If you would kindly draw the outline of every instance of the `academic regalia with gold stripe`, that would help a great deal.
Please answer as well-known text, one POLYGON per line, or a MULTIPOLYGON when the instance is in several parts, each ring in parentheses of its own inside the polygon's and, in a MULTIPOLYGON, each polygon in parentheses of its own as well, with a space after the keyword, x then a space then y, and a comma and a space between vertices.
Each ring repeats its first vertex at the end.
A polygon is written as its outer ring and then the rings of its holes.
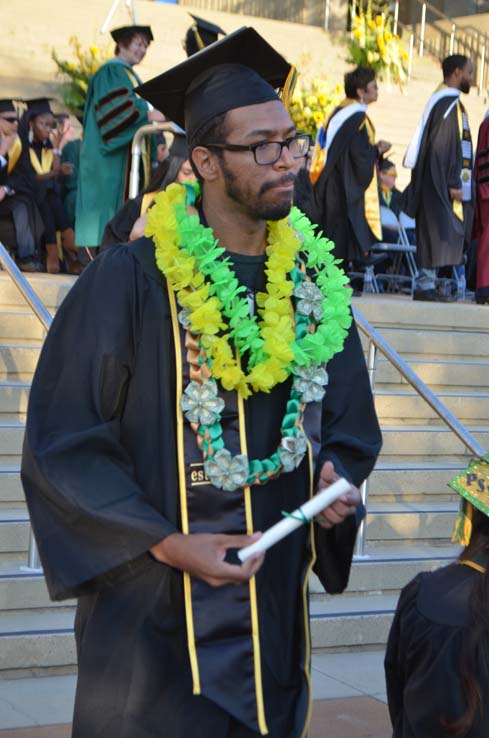
MULTIPOLYGON (((215 382, 224 407, 221 420, 222 440, 229 454, 265 460, 261 479, 229 488, 207 472, 191 419, 183 416, 182 391, 198 368, 197 337, 180 324, 176 294, 155 262, 155 242, 146 237, 103 253, 83 273, 61 306, 45 341, 30 395, 22 477, 50 593, 54 599, 79 596, 76 629, 78 649, 78 682, 72 738, 147 738, 164 734, 166 738, 258 738, 305 738, 311 711, 309 618, 306 583, 312 565, 326 591, 337 594, 347 585, 357 527, 364 507, 329 531, 314 524, 304 525, 268 551, 257 575, 242 584, 211 587, 184 562, 179 569, 157 562, 147 551, 171 533, 217 535, 265 530, 307 500, 317 488, 317 476, 326 460, 332 461, 337 472, 358 484, 371 472, 382 442, 362 350, 354 323, 346 335, 344 347, 328 363, 327 395, 306 405, 303 422, 307 451, 290 470, 271 473, 269 459, 281 440, 281 423, 290 419, 292 372, 268 392, 257 391, 246 397, 215 382)), ((190 135, 214 118, 238 107, 281 102, 274 87, 283 87, 291 67, 253 28, 237 31, 141 87, 141 94, 190 135)), ((231 270, 248 295, 247 308, 257 312, 256 296, 275 272, 265 268, 266 254, 228 253, 231 270)), ((196 202, 195 227, 206 226, 205 194, 196 202)))
MULTIPOLYGON (((327 151, 325 162, 313 185, 313 195, 314 201, 313 212, 308 213, 328 238, 335 242, 334 255, 345 263, 362 259, 373 243, 381 240, 380 218, 378 198, 376 163, 378 151, 372 139, 372 134, 364 112, 356 112, 343 122, 327 151)), ((337 113, 344 109, 340 106, 329 119, 328 125, 337 113)))
POLYGON ((130 163, 130 145, 137 130, 148 122, 148 105, 132 91, 141 82, 131 66, 116 58, 105 63, 91 79, 87 95, 84 119, 84 133, 81 152, 76 207, 76 243, 80 246, 100 246, 104 226, 112 218, 123 203, 129 181, 130 163))
MULTIPOLYGON (((57 599, 79 596, 76 630, 79 653, 79 676, 73 738, 144 738, 162 733, 173 738, 201 736, 258 738, 258 727, 245 727, 243 709, 254 699, 251 678, 235 684, 220 678, 239 639, 237 631, 222 630, 229 611, 216 606, 224 592, 201 583, 196 615, 212 629, 200 656, 201 672, 212 672, 218 690, 213 699, 193 694, 185 622, 182 572, 156 562, 146 551, 164 536, 180 528, 176 413, 176 356, 173 346, 171 314, 165 281, 155 264, 153 242, 145 238, 101 254, 76 283, 59 309, 42 351, 30 397, 22 476, 51 596, 57 599), (56 384, 56 393, 45 392, 46 385, 56 384), (66 426, 66 406, 71 412, 66 426)), ((308 718, 309 688, 304 665, 309 656, 302 586, 311 554, 308 526, 304 526, 269 551, 256 578, 265 712, 271 738, 300 738, 308 718)), ((371 472, 381 441, 360 343, 353 324, 344 350, 328 363, 329 384, 322 411, 322 443, 317 468, 328 458, 357 485, 371 472)), ((357 525, 353 516, 330 531, 315 526, 316 572, 329 592, 340 592, 347 583, 357 525)), ((293 510, 309 496, 306 459, 297 470, 251 490, 254 529, 265 530, 281 518, 281 510, 293 510)), ((244 403, 249 456, 264 456, 277 446, 281 418, 289 395, 289 381, 267 394, 257 393, 244 403)), ((235 267, 241 282, 257 257, 238 258, 235 267)), ((230 585, 227 596, 246 592, 247 586, 230 585)), ((257 268, 255 284, 263 278, 264 261, 257 268)), ((218 512, 206 524, 219 527, 218 512)), ((204 694, 211 677, 202 678, 204 694)), ((196 496, 202 487, 191 489, 196 496)))
POLYGON ((416 259, 418 267, 428 269, 461 264, 464 250, 470 242, 473 218, 473 195, 469 193, 467 200, 462 203, 452 201, 448 189, 458 189, 464 184, 462 174, 467 172, 470 179, 469 188, 473 194, 472 175, 472 146, 468 126, 463 127, 466 120, 465 109, 460 100, 451 96, 443 96, 433 107, 425 123, 415 165, 412 172, 411 181, 404 194, 404 211, 416 220, 416 238, 417 248, 416 259), (462 152, 470 148, 470 155, 465 159, 462 152))

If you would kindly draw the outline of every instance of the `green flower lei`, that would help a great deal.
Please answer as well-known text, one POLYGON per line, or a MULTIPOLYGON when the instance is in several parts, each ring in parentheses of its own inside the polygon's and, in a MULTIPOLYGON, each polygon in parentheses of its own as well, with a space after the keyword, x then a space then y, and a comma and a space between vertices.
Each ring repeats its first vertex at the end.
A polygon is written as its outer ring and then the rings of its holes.
POLYGON ((327 375, 323 365, 342 348, 351 320, 349 308, 350 291, 345 288, 348 280, 337 266, 331 251, 333 244, 315 233, 310 221, 295 207, 284 221, 269 222, 269 245, 267 249, 267 292, 256 295, 262 321, 250 315, 248 303, 241 295, 244 289, 238 282, 223 248, 218 246, 211 229, 203 227, 197 216, 187 212, 201 193, 196 185, 175 185, 159 195, 149 214, 146 233, 154 238, 158 265, 177 295, 180 322, 198 339, 199 365, 208 369, 199 382, 191 381, 185 389, 181 403, 185 415, 196 431, 203 454, 206 475, 214 486, 231 491, 249 484, 263 484, 284 471, 291 471, 300 464, 307 450, 307 440, 301 425, 306 403, 321 400, 327 383, 327 375), (233 457, 224 446, 221 417, 224 401, 218 395, 217 375, 225 389, 238 389, 246 398, 247 386, 231 372, 228 342, 247 357, 247 368, 257 377, 258 391, 268 391, 276 384, 284 381, 292 374, 294 378, 281 428, 281 441, 276 451, 266 459, 249 460, 242 453, 233 457), (295 306, 291 345, 287 346, 289 353, 276 343, 283 352, 281 365, 277 365, 266 349, 275 339, 277 328, 291 326, 290 298, 295 306), (282 267, 291 253, 292 257, 286 276, 282 267), (206 317, 211 321, 212 332, 207 332, 206 317), (280 315, 286 302, 288 317, 280 315), (271 381, 267 376, 267 369, 274 374, 271 381), (164 222, 173 216, 170 226, 164 222), (233 375, 234 386, 228 386, 233 375))

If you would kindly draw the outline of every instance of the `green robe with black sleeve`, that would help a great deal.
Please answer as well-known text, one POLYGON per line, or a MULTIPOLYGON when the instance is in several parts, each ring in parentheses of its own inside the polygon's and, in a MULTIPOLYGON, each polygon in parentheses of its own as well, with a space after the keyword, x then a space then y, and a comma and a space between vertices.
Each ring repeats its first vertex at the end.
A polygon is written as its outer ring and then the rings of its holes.
POLYGON ((76 206, 76 242, 78 246, 99 247, 106 222, 112 219, 122 205, 129 177, 130 161, 130 145, 137 130, 148 122, 148 104, 132 91, 141 82, 131 67, 117 57, 105 63, 91 79, 88 90, 84 118, 84 133, 81 153, 76 206))

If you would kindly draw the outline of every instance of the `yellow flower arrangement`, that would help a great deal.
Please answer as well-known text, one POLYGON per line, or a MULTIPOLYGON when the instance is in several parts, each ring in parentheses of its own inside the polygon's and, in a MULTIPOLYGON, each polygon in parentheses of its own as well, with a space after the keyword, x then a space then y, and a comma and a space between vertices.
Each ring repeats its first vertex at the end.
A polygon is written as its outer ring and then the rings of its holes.
POLYGON ((327 78, 310 78, 305 74, 299 78, 289 111, 292 119, 298 130, 310 134, 314 141, 318 129, 325 117, 329 115, 332 110, 338 106, 343 96, 342 88, 338 85, 333 86, 329 83, 327 78))
POLYGON ((347 61, 358 66, 366 66, 374 69, 380 79, 392 80, 402 88, 407 79, 407 68, 408 56, 403 49, 399 36, 393 33, 388 6, 382 6, 374 7, 372 0, 358 0, 352 13, 352 35, 347 41, 349 56, 347 61))
POLYGON ((112 56, 110 47, 99 48, 95 45, 91 45, 84 51, 77 36, 72 36, 69 41, 75 57, 75 62, 60 59, 55 50, 52 50, 52 58, 56 65, 58 74, 65 78, 61 86, 61 93, 65 106, 77 116, 82 116, 90 79, 98 70, 101 65, 112 56))

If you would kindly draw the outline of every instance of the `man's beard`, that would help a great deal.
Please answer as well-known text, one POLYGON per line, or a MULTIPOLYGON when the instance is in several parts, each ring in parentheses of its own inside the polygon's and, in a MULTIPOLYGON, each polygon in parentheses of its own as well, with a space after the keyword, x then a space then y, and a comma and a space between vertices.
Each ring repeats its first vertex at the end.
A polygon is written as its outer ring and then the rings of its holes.
POLYGON ((465 94, 469 94, 471 86, 469 82, 465 81, 462 81, 460 84, 460 90, 465 94))
POLYGON ((292 199, 285 199, 281 202, 267 203, 263 196, 269 190, 278 185, 287 184, 296 180, 296 175, 291 172, 284 174, 277 182, 269 183, 265 182, 256 195, 252 194, 244 188, 240 186, 238 178, 227 166, 223 160, 221 160, 221 166, 224 178, 225 190, 228 197, 242 207, 245 212, 255 220, 277 221, 286 217, 290 212, 292 205, 292 199))

